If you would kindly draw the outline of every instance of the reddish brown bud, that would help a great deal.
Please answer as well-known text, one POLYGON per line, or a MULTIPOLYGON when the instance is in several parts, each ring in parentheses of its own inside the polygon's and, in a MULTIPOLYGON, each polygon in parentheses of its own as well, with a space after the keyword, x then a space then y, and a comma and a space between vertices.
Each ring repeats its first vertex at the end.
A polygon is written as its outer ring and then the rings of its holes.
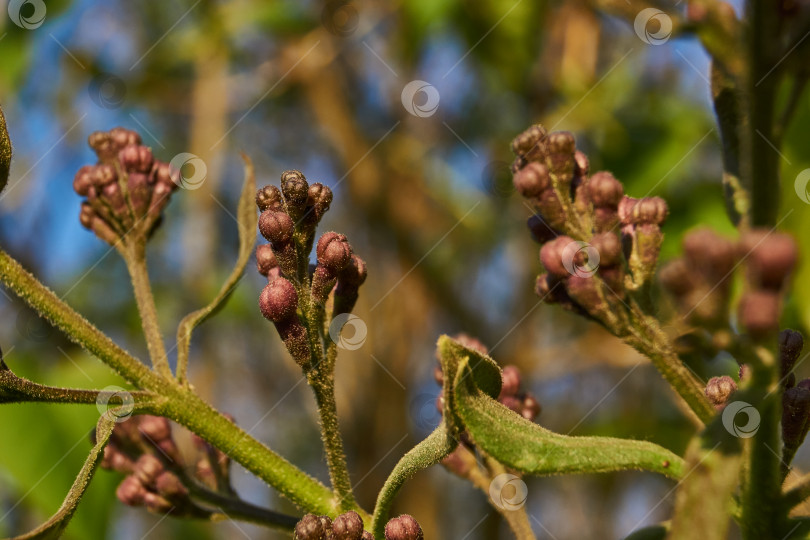
POLYGON ((154 160, 151 150, 146 146, 130 145, 120 150, 118 154, 118 158, 124 170, 128 172, 134 172, 147 173, 151 171, 154 160))
POLYGON ((92 173, 94 168, 93 166, 87 165, 80 168, 77 172, 74 178, 73 185, 74 191, 81 196, 86 196, 93 185, 92 173))
POLYGON ((267 185, 258 190, 255 198, 258 209, 263 212, 266 210, 283 211, 283 205, 281 192, 278 188, 272 185, 267 185))
POLYGON ((622 198, 623 192, 623 188, 621 184, 610 172, 604 171, 600 171, 591 176, 588 182, 588 187, 590 199, 595 207, 599 207, 616 208, 622 198))
POLYGON ((134 474, 144 486, 148 486, 152 485, 160 473, 164 471, 163 465, 159 459, 153 455, 147 453, 140 456, 135 463, 134 470, 134 474))
POLYGON ((521 415, 526 419, 532 421, 539 415, 541 411, 541 407, 539 403, 533 395, 527 394, 524 398, 522 402, 522 406, 521 415))
POLYGON ((405 514, 392 519, 385 525, 385 540, 423 540, 424 536, 421 528, 416 520, 408 514, 405 514))
POLYGON ((296 312, 298 297, 294 285, 288 280, 282 277, 280 277, 267 284, 260 295, 259 305, 262 313, 265 318, 274 322, 278 322, 291 318, 296 312))
POLYGON ((636 225, 645 224, 651 224, 660 225, 664 223, 668 214, 668 207, 665 201, 659 197, 645 197, 638 200, 633 204, 629 219, 631 223, 636 225))
MULTIPOLYGON (((276 328, 288 351, 296 362, 302 367, 307 368, 310 363, 310 353, 308 337, 308 333, 305 327, 301 323, 297 316, 290 316, 290 317, 275 323, 276 328)), ((278 278, 277 282, 284 278, 278 278)))
POLYGON ((549 153, 553 153, 570 155, 574 155, 576 148, 575 136, 571 133, 566 131, 551 132, 547 137, 547 146, 549 153))
POLYGON ((291 241, 294 231, 294 224, 290 216, 286 213, 272 210, 267 210, 261 213, 259 220, 259 228, 262 235, 269 241, 275 245, 280 246, 286 244, 291 241))
POLYGON ((313 207, 316 219, 320 220, 324 213, 329 210, 333 197, 332 189, 320 183, 312 183, 308 189, 308 193, 307 206, 313 207))
POLYGON ((314 301, 321 304, 325 303, 329 295, 337 280, 336 274, 320 264, 315 269, 312 279, 311 288, 311 296, 314 301))
POLYGON ((361 540, 363 532, 363 522, 360 516, 355 511, 350 511, 335 518, 332 525, 332 532, 336 540, 361 540))
POLYGON ((787 376, 791 371, 803 348, 803 338, 800 333, 790 329, 785 329, 780 332, 779 337, 779 354, 781 366, 781 373, 782 377, 787 376))
POLYGON ((540 260, 549 273, 560 278, 568 278, 571 274, 566 268, 563 258, 564 249, 575 241, 567 236, 560 236, 543 245, 540 251, 540 260))
POLYGON ((808 380, 805 379, 796 386, 785 390, 783 394, 782 429, 782 436, 785 446, 785 450, 789 449, 794 452, 801 444, 805 439, 808 429, 808 416, 810 416, 810 389, 808 389, 808 380))
POLYGON ((511 146, 512 150, 516 155, 521 156, 531 155, 531 159, 543 154, 545 150, 544 145, 544 140, 548 134, 541 124, 537 124, 532 126, 520 134, 512 141, 511 146))
POLYGON ((687 264, 684 259, 674 259, 662 267, 659 274, 659 279, 666 290, 675 296, 680 297, 690 292, 694 287, 694 282, 691 274, 692 270, 687 264))
POLYGON ((769 291, 748 291, 742 296, 739 306, 739 319, 742 326, 750 335, 756 339, 762 338, 775 333, 778 329, 778 325, 781 308, 779 294, 769 291))
POLYGON ((174 509, 174 505, 165 498, 155 493, 147 491, 143 498, 143 504, 150 512, 158 514, 166 514, 170 512, 174 509))
POLYGON ((623 225, 632 225, 632 213, 635 206, 639 199, 634 198, 627 196, 622 196, 617 207, 618 217, 620 221, 623 225))
POLYGON ((267 278, 271 270, 278 267, 278 262, 270 244, 261 244, 256 249, 256 260, 258 272, 267 278))
POLYGON ((183 499, 188 496, 188 490, 174 473, 168 471, 164 471, 155 479, 155 488, 157 493, 165 497, 169 500, 176 501, 183 499))
POLYGON ((517 191, 524 197, 539 197, 550 185, 549 172, 546 165, 536 162, 531 162, 513 175, 513 183, 517 191))
POLYGON ((502 385, 500 395, 503 396, 513 396, 517 394, 520 388, 521 378, 520 370, 516 366, 508 365, 503 368, 502 375, 502 385))
POLYGON ((600 257, 599 261, 600 267, 607 266, 607 267, 616 265, 621 262, 622 254, 622 248, 620 240, 616 234, 609 232, 595 234, 592 238, 590 244, 594 248, 598 251, 600 257))
POLYGON ((337 272, 345 267, 350 263, 352 255, 352 249, 345 236, 341 234, 333 232, 327 232, 322 235, 317 244, 316 252, 318 263, 333 272, 337 272))
POLYGON ((139 431, 150 441, 156 443, 166 440, 171 439, 172 435, 171 426, 169 420, 163 417, 149 415, 145 415, 140 418, 138 426, 139 431))
POLYGON ((691 263, 692 267, 704 275, 711 286, 715 286, 730 275, 737 261, 736 247, 733 242, 719 235, 706 227, 687 233, 683 240, 683 249, 686 259, 691 263))
POLYGON ((140 145, 142 141, 140 136, 137 132, 121 127, 115 127, 109 131, 109 137, 113 145, 120 149, 131 145, 140 145))
POLYGON ((294 532, 294 540, 324 540, 325 536, 325 531, 319 518, 313 514, 307 514, 296 524, 294 532))
POLYGON ((586 177, 589 173, 589 160, 586 154, 578 150, 574 153, 575 164, 575 168, 574 172, 576 176, 582 177, 586 177))
POLYGON ((746 261, 748 268, 749 281, 758 286, 773 289, 780 289, 784 281, 792 272, 798 259, 798 251, 795 240, 789 235, 783 233, 760 230, 746 232, 741 238, 740 247, 742 251, 741 255, 746 261))
POLYGON ((129 506, 142 506, 147 490, 135 475, 128 475, 121 483, 116 490, 116 497, 123 503, 129 506))
POLYGON ((512 395, 508 395, 499 397, 499 402, 514 412, 520 414, 522 409, 522 400, 512 395))
POLYGON ((281 191, 283 195, 289 211, 296 209, 303 209, 307 203, 309 186, 304 176, 300 171, 294 170, 289 170, 282 173, 281 178, 281 191))
POLYGON ((737 389, 737 385, 731 377, 727 376, 722 376, 718 377, 713 377, 709 380, 705 389, 705 394, 707 397, 718 410, 723 408, 728 401, 730 397, 737 389))

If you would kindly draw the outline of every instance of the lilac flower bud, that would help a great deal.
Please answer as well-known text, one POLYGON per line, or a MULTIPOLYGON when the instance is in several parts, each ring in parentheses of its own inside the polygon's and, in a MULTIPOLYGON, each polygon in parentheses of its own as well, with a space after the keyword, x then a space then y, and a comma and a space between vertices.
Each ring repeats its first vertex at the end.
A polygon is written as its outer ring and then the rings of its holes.
POLYGON ((593 211, 593 228, 595 232, 608 232, 615 229, 619 222, 619 216, 615 208, 609 207, 595 207, 593 211))
POLYGON ((450 472, 465 479, 472 469, 471 464, 467 458, 466 460, 463 453, 469 451, 461 445, 457 448, 441 461, 441 464, 450 472))
POLYGON ((359 287, 365 282, 367 275, 366 263, 360 258, 355 255, 352 255, 350 262, 342 269, 337 273, 338 279, 334 297, 333 316, 338 314, 351 312, 358 298, 359 287))
POLYGON ((120 149, 132 145, 140 145, 142 141, 140 136, 137 132, 121 127, 115 127, 109 131, 109 138, 111 142, 115 147, 120 149))
POLYGON ((317 244, 316 253, 319 264, 333 272, 337 272, 344 268, 351 261, 352 253, 352 249, 345 236, 334 232, 327 232, 322 235, 317 244))
POLYGON ((757 286, 777 290, 781 288, 786 278, 792 273, 798 258, 798 251, 795 240, 789 235, 783 233, 760 230, 746 232, 742 237, 740 242, 741 256, 746 258, 749 282, 757 286))
POLYGON ((264 317, 273 322, 278 322, 289 319, 295 315, 297 307, 298 297, 294 285, 287 279, 280 277, 269 283, 265 287, 262 291, 259 302, 260 308, 264 317))
POLYGON ((594 248, 598 251, 600 257, 599 260, 600 267, 608 267, 616 265, 620 263, 622 258, 622 248, 620 240, 614 233, 608 232, 595 234, 592 238, 590 244, 594 248))
POLYGON ((143 504, 144 498, 147 492, 146 488, 142 484, 135 475, 129 475, 121 482, 116 491, 117 498, 124 504, 131 506, 139 506, 143 504))
POLYGON ((685 258, 690 262, 692 267, 705 276, 709 284, 713 287, 722 283, 725 288, 731 284, 729 278, 737 262, 736 248, 733 242, 719 235, 707 228, 703 228, 687 233, 683 241, 683 249, 685 258))
POLYGON ((632 213, 635 206, 639 199, 634 198, 627 196, 622 196, 617 207, 619 221, 624 225, 633 225, 632 217, 632 213))
POLYGON ((651 224, 660 225, 664 223, 668 214, 668 207, 665 201, 659 197, 646 197, 638 199, 632 207, 630 214, 630 222, 635 225, 646 224, 651 224))
POLYGON ((314 302, 321 304, 325 303, 329 294, 337 281, 337 277, 335 273, 318 263, 313 275, 311 285, 311 296, 314 302))
POLYGON ((559 278, 566 278, 572 275, 566 268, 563 259, 563 253, 566 247, 575 241, 567 236, 559 236, 543 245, 540 251, 540 259, 543 265, 549 273, 559 278))
POLYGON ((270 244, 261 244, 256 249, 256 260, 258 272, 267 278, 269 273, 273 268, 278 268, 278 262, 270 244))
POLYGON ((576 144, 574 135, 572 133, 565 131, 551 132, 547 137, 547 144, 548 152, 554 154, 564 154, 573 156, 576 151, 576 144))
POLYGON ((144 486, 149 486, 153 484, 156 479, 164 470, 163 464, 161 462, 158 458, 151 454, 145 453, 140 456, 135 463, 134 474, 144 486))
POLYGON ((307 206, 312 207, 314 212, 315 221, 318 222, 329 209, 333 198, 332 190, 327 186, 320 183, 312 183, 308 189, 308 193, 307 206))
POLYGON ((118 149, 107 132, 96 131, 90 134, 88 138, 88 144, 95 152, 99 160, 103 162, 107 162, 115 159, 117 154, 118 149))
POLYGON ((117 181, 118 176, 115 168, 111 165, 104 163, 94 166, 90 169, 92 182, 95 187, 99 189, 117 181))
POLYGON ((166 514, 170 512, 174 509, 174 505, 169 501, 163 497, 155 493, 147 491, 143 498, 143 503, 144 507, 151 512, 157 514, 166 514))
POLYGON ((810 389, 808 389, 806 384, 807 380, 803 380, 797 386, 785 390, 783 394, 782 407, 783 405, 782 420, 782 436, 785 447, 785 451, 789 449, 794 452, 799 447, 806 437, 808 429, 808 419, 810 416, 810 389))
POLYGON ((673 295, 677 297, 682 297, 694 289, 695 285, 691 269, 684 259, 674 259, 661 268, 659 275, 659 279, 662 285, 673 295))
POLYGON ((256 203, 260 211, 272 210, 275 211, 283 211, 283 204, 281 192, 278 188, 272 185, 267 185, 257 191, 256 198, 256 203))
POLYGON ((591 176, 588 182, 589 194, 594 207, 601 208, 605 207, 610 208, 616 208, 622 198, 623 192, 623 188, 620 182, 610 173, 606 171, 600 171, 591 176))
POLYGON ((536 162, 530 162, 525 167, 513 175, 513 182, 516 189, 521 195, 528 198, 539 197, 543 192, 549 188, 550 184, 549 171, 546 165, 536 162))
POLYGON ((118 158, 124 170, 128 172, 134 172, 147 173, 151 171, 154 159, 150 148, 143 146, 132 145, 126 147, 119 151, 118 158))
POLYGON ((527 394, 524 398, 522 402, 522 407, 521 414, 526 420, 534 421, 541 411, 541 407, 539 403, 535 397, 531 394, 527 394))
POLYGON ((121 451, 116 445, 111 442, 105 447, 101 464, 101 468, 129 474, 133 472, 134 466, 134 461, 121 451))
POLYGON ((144 216, 148 211, 151 201, 153 189, 150 184, 149 177, 145 174, 137 172, 130 172, 127 176, 127 186, 134 213, 138 217, 144 216))
POLYGON ((532 199, 532 203, 549 225, 556 230, 565 230, 566 226, 566 212, 556 192, 552 188, 542 192, 540 196, 532 199))
POLYGON ((606 312, 609 308, 600 294, 599 281, 589 277, 582 277, 574 275, 569 277, 566 283, 566 290, 569 296, 580 306, 587 312, 602 320, 606 312))
POLYGON ((332 525, 332 532, 336 540, 361 540, 363 532, 363 522, 358 513, 350 511, 335 518, 332 525))
POLYGON ((74 191, 81 196, 86 196, 93 185, 92 176, 92 172, 95 166, 85 165, 78 170, 74 178, 73 185, 74 191))
POLYGON ((155 488, 158 494, 171 501, 178 501, 186 498, 189 494, 188 490, 174 473, 168 471, 164 471, 155 479, 155 488))
POLYGON ((152 196, 148 212, 155 219, 159 216, 163 209, 168 203, 170 197, 176 186, 174 183, 166 183, 162 181, 158 181, 154 185, 152 192, 152 196))
POLYGON ((718 377, 713 377, 709 380, 705 389, 705 395, 712 403, 716 409, 721 410, 729 400, 730 396, 737 390, 737 385, 731 377, 727 376, 722 376, 718 377))
POLYGON ((541 124, 535 124, 519 135, 512 141, 511 146, 513 153, 519 156, 523 156, 529 159, 542 159, 545 153, 545 140, 547 133, 541 124))
POLYGON ((143 415, 140 419, 138 426, 140 433, 150 441, 155 442, 171 439, 172 435, 171 426, 169 420, 163 417, 150 415, 143 415))
POLYGON ((778 341, 780 362, 781 366, 781 376, 786 377, 791 371, 803 348, 803 338, 800 333, 790 329, 785 329, 780 332, 778 341))
POLYGON ((265 238, 276 246, 281 246, 290 242, 294 232, 294 224, 291 218, 287 213, 270 210, 265 210, 261 215, 259 219, 259 228, 261 233, 265 238))
POLYGON ((619 298, 624 298, 626 292, 625 289, 625 270, 622 265, 610 266, 604 266, 600 265, 598 272, 609 292, 619 298))
POLYGON ((363 531, 361 538, 361 540, 374 540, 374 539, 373 535, 369 532, 367 531, 363 531))
POLYGON ((507 395, 499 398, 499 402, 514 412, 520 413, 522 409, 522 400, 515 396, 511 395, 507 395))
POLYGON ((506 396, 513 396, 517 394, 520 388, 521 378, 520 370, 516 366, 508 365, 503 368, 502 375, 502 385, 500 395, 501 397, 506 396))
POLYGON ((294 540, 324 540, 325 532, 321 522, 318 517, 313 514, 306 514, 296 525, 294 531, 294 540))
POLYGON ((422 530, 417 521, 411 515, 404 514, 400 516, 392 519, 385 525, 385 540, 423 540, 424 538, 422 530))
MULTIPOLYGON (((311 352, 309 348, 308 333, 306 329, 301 323, 297 316, 290 316, 289 318, 275 322, 275 326, 288 351, 296 363, 305 369, 309 369, 311 352)), ((285 278, 279 278, 275 281, 283 280, 285 278)))
POLYGON ((575 164, 575 168, 574 172, 576 176, 583 177, 587 177, 589 173, 589 160, 586 154, 578 150, 574 153, 575 164))
POLYGON ((543 244, 555 238, 559 234, 549 226, 541 216, 535 214, 530 217, 527 222, 527 225, 530 231, 532 237, 538 244, 543 244))
POLYGON ((304 176, 300 171, 294 170, 288 170, 281 174, 281 191, 284 197, 288 212, 292 214, 299 214, 305 208, 308 198, 309 186, 304 176))
POLYGON ((738 309, 740 323, 754 339, 760 339, 776 333, 778 329, 779 316, 781 311, 780 300, 778 293, 770 291, 747 291, 741 298, 738 309))

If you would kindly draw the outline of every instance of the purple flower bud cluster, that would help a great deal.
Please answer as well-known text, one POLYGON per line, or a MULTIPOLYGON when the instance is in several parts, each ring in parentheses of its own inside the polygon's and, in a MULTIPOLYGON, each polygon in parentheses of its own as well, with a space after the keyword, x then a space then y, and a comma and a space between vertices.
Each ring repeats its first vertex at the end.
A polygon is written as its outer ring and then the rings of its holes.
POLYGON ((792 237, 779 232, 756 230, 746 231, 737 242, 722 237, 708 229, 698 229, 687 234, 683 241, 683 256, 672 261, 662 268, 660 274, 661 284, 674 296, 679 308, 691 322, 712 329, 726 326, 728 322, 728 313, 732 292, 732 282, 735 270, 739 265, 745 268, 746 289, 740 300, 738 310, 740 326, 755 340, 775 336, 781 311, 781 295, 784 284, 796 265, 797 259, 797 247, 792 237))
POLYGON ((366 266, 364 261, 355 254, 345 235, 334 232, 325 232, 318 241, 316 248, 317 264, 311 272, 307 273, 309 254, 313 247, 317 225, 330 206, 333 196, 329 187, 319 183, 309 184, 301 171, 289 170, 281 174, 281 189, 271 185, 259 189, 256 195, 256 203, 260 211, 259 230, 270 243, 258 247, 256 252, 257 270, 269 280, 260 296, 259 303, 262 314, 275 325, 288 350, 299 365, 308 369, 311 355, 308 332, 299 317, 299 306, 311 307, 317 310, 323 310, 333 290, 332 316, 351 311, 357 299, 359 288, 366 279, 366 266))
POLYGON ((639 289, 653 276, 663 237, 660 228, 668 214, 667 204, 658 197, 635 199, 625 196, 622 184, 608 171, 591 172, 588 157, 577 149, 574 136, 567 132, 547 132, 541 125, 534 125, 513 140, 512 149, 516 156, 512 169, 515 188, 530 203, 537 213, 529 219, 528 224, 533 238, 542 245, 540 259, 547 272, 537 277, 536 292, 548 303, 558 303, 575 312, 608 324, 611 312, 619 308, 618 303, 624 298, 626 288, 639 289))
MULTIPOLYGON (((103 468, 127 474, 115 493, 120 501, 130 506, 142 506, 155 513, 188 516, 195 516, 199 510, 190 497, 188 489, 181 478, 181 471, 185 470, 186 465, 174 439, 169 421, 162 417, 144 415, 130 418, 126 421, 116 424, 109 442, 105 448, 101 464, 103 468)), ((208 450, 200 453, 197 467, 203 461, 217 460, 211 465, 217 467, 222 478, 229 478, 229 461, 221 454, 208 450)), ((195 474, 197 480, 210 485, 206 478, 195 474)), ((220 485, 214 484, 211 489, 217 489, 220 485)))
POLYGON ((295 525, 294 534, 294 540, 373 540, 373 535, 369 532, 365 531, 361 517, 354 510, 336 517, 333 521, 326 515, 317 516, 311 513, 306 515, 295 525))
POLYGON ((99 159, 95 165, 86 165, 79 169, 74 178, 73 186, 76 193, 85 198, 81 206, 80 223, 109 244, 114 245, 132 231, 148 235, 158 226, 163 208, 168 204, 170 196, 177 187, 168 164, 154 159, 151 149, 141 145, 141 137, 135 132, 118 126, 108 132, 93 132, 87 140, 99 159))
MULTIPOLYGON (((506 365, 502 371, 502 385, 498 400, 501 404, 530 421, 534 421, 541 411, 541 407, 535 396, 530 392, 523 390, 520 369, 513 365, 506 365)), ((462 444, 442 461, 445 468, 461 477, 466 477, 470 469, 470 465, 465 457, 467 452, 474 449, 474 445, 466 434, 462 433, 460 439, 462 444)), ((488 348, 479 340, 461 332, 453 338, 466 347, 477 351, 484 355, 488 354, 488 348)), ((444 385, 444 377, 441 367, 437 362, 434 371, 434 378, 438 385, 444 385)), ((436 401, 436 406, 440 413, 444 413, 443 398, 441 393, 436 401)))

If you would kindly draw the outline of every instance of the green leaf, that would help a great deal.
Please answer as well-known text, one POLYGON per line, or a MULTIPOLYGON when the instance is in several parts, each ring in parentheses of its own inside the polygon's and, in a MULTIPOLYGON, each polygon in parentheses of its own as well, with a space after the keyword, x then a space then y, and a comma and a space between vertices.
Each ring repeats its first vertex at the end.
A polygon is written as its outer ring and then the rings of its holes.
POLYGON ((0 109, 0 193, 4 190, 8 182, 12 153, 12 148, 10 139, 8 133, 5 118, 1 107, 0 109))
POLYGON ((372 530, 376 538, 382 538, 384 534, 383 530, 388 518, 394 497, 404 483, 419 471, 438 463, 455 449, 459 442, 450 436, 446 425, 443 421, 430 435, 401 458, 388 478, 378 496, 372 522, 372 530))
POLYGON ((470 383, 487 395, 496 399, 500 392, 502 381, 500 368, 490 357, 465 346, 448 336, 442 335, 438 341, 439 358, 444 376, 444 385, 443 389, 444 407, 443 413, 447 427, 456 436, 463 430, 462 423, 457 416, 455 403, 456 397, 453 382, 460 371, 462 363, 469 366, 470 383))
POLYGON ((718 417, 690 442, 686 454, 686 462, 688 473, 683 480, 676 495, 675 508, 669 539, 673 540, 694 538, 695 531, 699 531, 702 540, 721 540, 727 537, 732 508, 732 496, 739 482, 742 459, 742 447, 740 440, 730 434, 723 426, 722 419, 718 417))
POLYGON ((97 468, 103 458, 103 450, 109 439, 116 423, 114 414, 106 414, 100 418, 96 429, 95 444, 91 451, 59 510, 47 521, 35 529, 25 534, 16 537, 12 540, 57 539, 62 535, 75 512, 82 497, 90 483, 97 468))
POLYGON ((664 522, 666 523, 645 527, 635 531, 625 538, 624 540, 664 540, 670 528, 669 522, 664 522))
POLYGON ((255 208, 255 200, 256 184, 253 163, 244 153, 242 157, 245 162, 245 177, 237 211, 237 219, 240 243, 238 259, 230 275, 224 283, 216 296, 208 305, 189 314, 180 321, 177 333, 178 361, 178 379, 183 382, 186 376, 191 336, 193 329, 221 308, 232 293, 243 274, 246 266, 252 254, 256 238, 256 233, 258 218, 255 208))

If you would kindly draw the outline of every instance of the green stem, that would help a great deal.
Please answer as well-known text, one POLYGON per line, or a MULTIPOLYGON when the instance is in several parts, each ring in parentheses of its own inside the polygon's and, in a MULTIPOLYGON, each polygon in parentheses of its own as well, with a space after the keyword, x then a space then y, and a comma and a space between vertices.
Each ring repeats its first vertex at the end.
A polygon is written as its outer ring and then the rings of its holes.
POLYGON ((145 252, 145 244, 143 240, 135 239, 135 241, 122 247, 122 251, 131 279, 134 293, 153 368, 158 373, 164 378, 173 379, 159 325, 157 312, 149 280, 145 252))
POLYGON ((438 463, 455 449, 458 443, 449 436, 447 425, 443 422, 427 437, 401 458, 389 476, 379 494, 374 511, 371 530, 375 538, 382 538, 384 534, 384 528, 388 518, 394 498, 406 481, 415 475, 419 471, 438 463))
POLYGON ((311 384, 316 398, 319 414, 319 423, 332 486, 338 499, 337 506, 343 512, 350 510, 357 506, 355 501, 339 426, 334 390, 334 377, 332 371, 316 373, 316 378, 311 384))
POLYGON ((746 454, 747 462, 744 474, 741 502, 743 522, 741 528, 745 539, 767 538, 777 524, 778 502, 781 493, 780 480, 780 470, 781 458, 774 453, 779 451, 780 443, 781 393, 778 388, 777 366, 771 353, 760 346, 752 354, 749 364, 752 368, 751 383, 745 395, 740 397, 751 401, 760 415, 760 423, 755 435, 746 441, 748 446, 746 454))
MULTIPOLYGON (((479 486, 486 495, 491 504, 499 513, 507 523, 514 534, 517 540, 534 540, 536 539, 527 515, 524 504, 514 510, 503 509, 501 505, 494 504, 489 494, 489 483, 485 486, 479 486)), ((505 467, 490 456, 485 454, 484 459, 486 466, 490 473, 490 478, 494 478, 500 475, 508 472, 505 467)))
POLYGON ((191 481, 186 484, 192 496, 221 512, 224 519, 234 519, 285 531, 292 531, 299 518, 256 506, 246 501, 211 491, 191 481))

